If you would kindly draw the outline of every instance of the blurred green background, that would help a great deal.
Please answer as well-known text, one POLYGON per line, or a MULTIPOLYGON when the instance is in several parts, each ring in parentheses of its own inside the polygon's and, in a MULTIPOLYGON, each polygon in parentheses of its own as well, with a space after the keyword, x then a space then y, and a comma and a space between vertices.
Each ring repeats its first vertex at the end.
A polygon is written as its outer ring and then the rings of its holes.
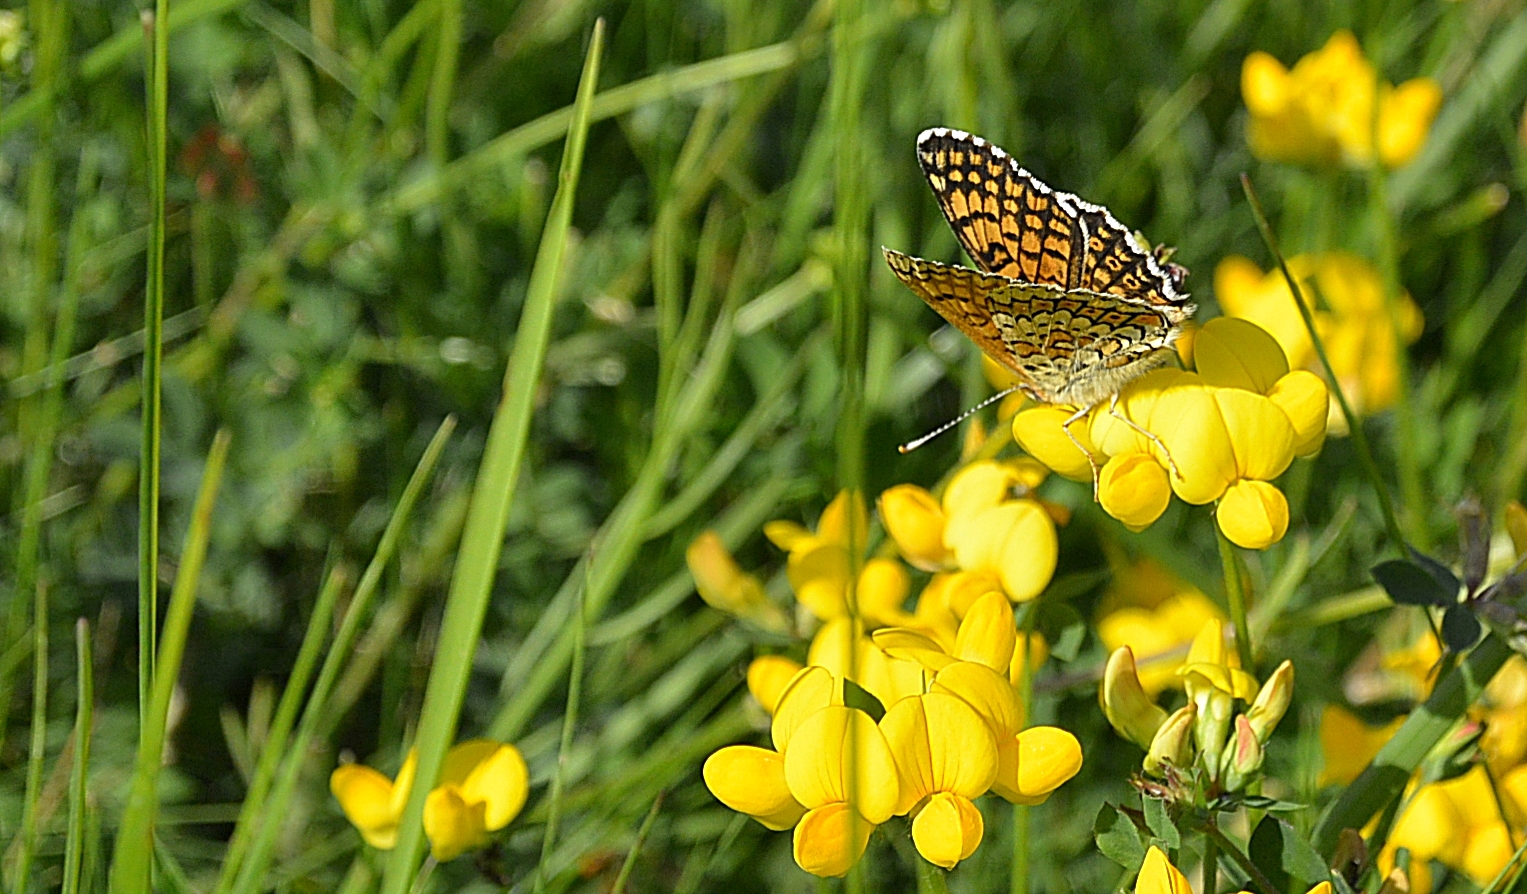
MULTIPOLYGON (((867 3, 850 26, 830 3, 685 0, 628 3, 185 0, 171 4, 162 583, 172 581, 205 455, 219 427, 233 436, 179 694, 159 835, 171 876, 197 890, 215 873, 253 754, 327 568, 362 568, 427 440, 448 414, 460 424, 414 519, 283 833, 271 880, 289 891, 335 888, 359 842, 327 792, 327 775, 342 752, 393 772, 416 719, 457 538, 552 192, 573 93, 595 17, 607 19, 607 45, 545 373, 461 731, 517 741, 532 766, 532 806, 501 843, 499 868, 520 882, 540 851, 538 800, 555 761, 567 660, 563 622, 610 525, 637 523, 639 550, 616 560, 589 637, 588 667, 554 887, 604 891, 657 791, 668 792, 631 882, 633 890, 810 890, 813 881, 790 863, 788 840, 722 808, 698 781, 705 754, 753 734, 740 671, 761 640, 694 599, 682 552, 699 531, 716 527, 749 569, 781 569, 782 558, 756 531, 770 517, 811 522, 839 487, 842 368, 833 342, 835 275, 861 270, 867 307, 862 432, 865 490, 936 481, 958 458, 958 436, 902 457, 894 448, 986 394, 975 350, 898 283, 877 257, 880 244, 943 261, 960 257, 912 155, 916 133, 936 124, 968 129, 1000 144, 1043 180, 1104 205, 1155 242, 1176 245, 1203 320, 1216 314, 1212 270, 1231 252, 1270 266, 1237 178, 1251 173, 1288 253, 1339 248, 1377 258, 1366 176, 1261 163, 1248 151, 1239 73, 1247 53, 1263 49, 1288 64, 1351 28, 1385 80, 1436 77, 1446 97, 1426 150, 1387 182, 1402 281, 1427 321, 1411 353, 1409 455, 1422 486, 1404 505, 1410 537, 1451 554, 1456 500, 1472 492, 1493 508, 1521 496, 1527 456, 1526 187, 1527 12, 1521 0, 1373 0, 1354 4, 1066 0, 867 3), (860 202, 863 239, 845 259, 834 204, 860 202), (833 111, 834 60, 857 71, 833 111)), ((96 635, 98 722, 93 787, 108 842, 135 744, 138 405, 148 213, 142 25, 130 3, 31 2, 0 28, 0 372, 6 391, 0 446, 7 622, 0 672, 9 718, 0 752, 0 843, 14 834, 21 811, 30 709, 27 562, 46 587, 55 631, 48 752, 58 754, 72 725, 72 621, 88 617, 96 635), (40 423, 53 370, 63 372, 56 435, 40 423), (29 505, 41 525, 35 546, 22 535, 29 505), (44 460, 42 498, 26 481, 44 460)), ((1089 677, 1103 653, 1090 636, 1072 661, 1044 669, 1037 715, 1075 731, 1088 754, 1084 772, 1035 813, 1035 890, 1105 890, 1120 880, 1091 844, 1091 822, 1104 798, 1121 796, 1138 755, 1105 730, 1089 677)), ((1295 512, 1289 539, 1249 561, 1260 589, 1292 566, 1290 611, 1364 587, 1384 528, 1344 439, 1284 479, 1295 512)), ((1209 594, 1221 591, 1211 522, 1177 504, 1145 535, 1130 535, 1095 507, 1085 486, 1053 480, 1044 493, 1077 513, 1063 535, 1057 586, 1085 618, 1107 583, 1105 555, 1148 555, 1209 594)), ((1278 632, 1266 651, 1294 657, 1315 701, 1363 644, 1370 617, 1278 632)), ((955 890, 991 890, 1007 877, 1005 805, 988 816, 988 844, 950 880, 955 890)), ((1295 778, 1308 764, 1309 728, 1273 752, 1274 772, 1295 778)), ((493 874, 465 860, 437 869, 434 886, 490 886, 493 874)), ((1394 414, 1369 424, 1383 469, 1397 468, 1394 414)), ((887 890, 912 884, 893 860, 872 861, 871 882, 887 890)), ((63 839, 49 833, 39 851, 48 888, 63 839)))

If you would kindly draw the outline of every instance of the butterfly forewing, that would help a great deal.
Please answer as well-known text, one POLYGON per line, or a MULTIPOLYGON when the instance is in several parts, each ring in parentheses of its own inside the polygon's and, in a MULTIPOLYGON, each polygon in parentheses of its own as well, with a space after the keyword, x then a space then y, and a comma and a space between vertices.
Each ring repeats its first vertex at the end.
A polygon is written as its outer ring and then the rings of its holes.
POLYGON ((1101 293, 1165 308, 1179 321, 1190 315, 1193 309, 1152 254, 1103 207, 1092 205, 1071 194, 1054 190, 1018 165, 1005 151, 976 136, 943 128, 926 130, 918 139, 918 158, 949 224, 972 259, 987 272, 1024 282, 1101 293))

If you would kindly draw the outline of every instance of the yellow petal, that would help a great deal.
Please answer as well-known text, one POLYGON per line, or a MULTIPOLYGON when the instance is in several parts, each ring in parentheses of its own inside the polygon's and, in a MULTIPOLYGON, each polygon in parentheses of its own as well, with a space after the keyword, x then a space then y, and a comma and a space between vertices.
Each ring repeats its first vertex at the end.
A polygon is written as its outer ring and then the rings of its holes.
POLYGON ((1183 873, 1170 863, 1165 854, 1153 844, 1148 851, 1135 885, 1135 894, 1192 894, 1191 886, 1183 873))
POLYGON ((773 715, 780 699, 789 683, 802 668, 800 663, 781 655, 766 655, 754 659, 749 665, 746 676, 748 689, 767 714, 773 715))
POLYGON ((1143 530, 1160 517, 1169 504, 1172 492, 1167 472, 1156 459, 1145 453, 1128 453, 1112 456, 1102 469, 1099 480, 1099 501, 1104 511, 1135 531, 1143 530))
POLYGON ((481 802, 486 806, 482 820, 487 831, 495 831, 507 825, 523 809, 528 793, 528 768, 519 750, 513 746, 488 740, 468 740, 453 747, 448 754, 441 774, 441 784, 456 784, 462 798, 468 802, 481 802))
POLYGON ((1398 729, 1405 718, 1398 718, 1382 728, 1370 728, 1351 712, 1334 705, 1327 705, 1323 712, 1319 735, 1324 763, 1317 785, 1321 787, 1332 784, 1345 784, 1355 779, 1382 747, 1398 729))
POLYGON ((799 602, 821 620, 830 620, 846 616, 847 612, 846 594, 851 574, 849 555, 842 546, 817 538, 797 542, 798 549, 792 551, 787 564, 787 576, 799 602))
POLYGON ((896 659, 915 662, 932 673, 958 660, 944 652, 938 642, 923 632, 908 628, 885 628, 872 633, 873 642, 887 654, 896 659))
POLYGON ((1244 59, 1241 76, 1241 88, 1243 99, 1249 112, 1256 116, 1270 116, 1280 114, 1287 103, 1291 88, 1288 71, 1280 61, 1264 51, 1254 51, 1244 59))
POLYGON ((1243 480, 1237 482, 1227 490, 1216 508, 1216 520, 1226 537, 1238 546, 1249 549, 1263 549, 1283 539, 1289 523, 1289 511, 1287 501, 1281 491, 1265 481, 1243 480))
POLYGON ((1412 859, 1422 861, 1437 859, 1456 865, 1461 857, 1467 825, 1466 819, 1459 815, 1455 805, 1437 784, 1424 786, 1415 793, 1395 823, 1389 842, 1393 846, 1410 848, 1412 859))
POLYGON ((934 576, 928 587, 934 591, 946 609, 958 620, 963 618, 975 601, 989 592, 1003 592, 1002 581, 994 569, 981 568, 934 576))
POLYGON ((482 801, 466 801, 455 786, 445 785, 430 791, 425 803, 423 821, 424 830, 431 843, 431 856, 440 863, 452 860, 463 852, 484 846, 488 839, 484 816, 486 806, 482 801))
POLYGON ((863 854, 874 825, 854 813, 845 803, 831 803, 807 812, 796 826, 793 838, 793 849, 796 862, 804 870, 819 877, 839 877, 845 875, 863 854))
POLYGON ((1442 91, 1436 81, 1424 77, 1408 81, 1391 91, 1381 103, 1378 126, 1379 151, 1380 159, 1385 166, 1395 168, 1406 165, 1420 153, 1443 98, 1442 91))
POLYGON ((1054 790, 1077 774, 1082 766, 1083 756, 1079 741, 1071 733, 1055 727, 1037 726, 1023 731, 1017 735, 1016 770, 1005 769, 1000 779, 1001 785, 993 785, 993 791, 1013 803, 1029 805, 1043 803, 1054 790))
POLYGON ((975 601, 965 615, 960 625, 953 655, 960 660, 978 662, 996 670, 1005 671, 1010 667, 1017 638, 1015 618, 1011 605, 1001 592, 990 592, 975 601))
POLYGON ((708 788, 717 799, 731 809, 751 816, 770 829, 775 831, 792 828, 806 810, 791 795, 785 778, 783 757, 776 752, 752 746, 737 745, 723 748, 712 754, 704 764, 702 774, 708 788))
MULTIPOLYGON (((1024 451, 1061 476, 1079 481, 1089 481, 1091 477, 1091 466, 1087 457, 1067 435, 1062 425, 1073 414, 1073 410, 1060 406, 1042 405, 1023 410, 1014 415, 1012 422, 1013 435, 1024 451)), ((1086 449, 1096 451, 1088 442, 1085 423, 1079 422, 1071 426, 1070 432, 1086 449)))
POLYGON ((942 508, 928 491, 913 484, 901 484, 882 492, 878 506, 880 516, 888 534, 896 544, 903 558, 918 568, 930 571, 938 570, 944 563, 947 553, 943 543, 943 531, 946 519, 942 508))
POLYGON ((1017 482, 1013 470, 1004 464, 991 460, 980 460, 966 465, 956 472, 945 489, 942 501, 942 513, 949 519, 960 519, 972 517, 1009 499, 1013 487, 1017 482))
POLYGON ((935 677, 930 690, 951 694, 959 698, 975 710, 987 724, 995 738, 999 741, 1015 736, 1023 721, 1023 712, 1015 690, 1005 675, 977 662, 961 661, 944 668, 935 677))
POLYGON ((1009 680, 1015 687, 1022 681, 1025 671, 1025 662, 1029 673, 1037 672, 1049 656, 1048 644, 1042 633, 1034 632, 1027 637, 1027 643, 1023 640, 1017 640, 1008 670, 1009 680))
POLYGON ((360 764, 345 764, 336 768, 331 775, 330 788, 347 818, 358 830, 368 845, 383 850, 391 849, 395 844, 400 811, 394 809, 392 804, 393 784, 386 776, 371 768, 360 764))
POLYGON ((1206 384, 1248 390, 1265 395, 1277 380, 1289 371, 1289 363, 1280 345, 1269 333, 1248 320, 1232 317, 1221 317, 1210 321, 1202 327, 1195 344, 1195 360, 1198 372, 1206 384))
POLYGON ((958 564, 964 569, 994 571, 1001 581, 1003 589, 1011 600, 1022 601, 1035 597, 1047 585, 1054 570, 1058 548, 1054 521, 1039 503, 1030 499, 1017 499, 982 511, 957 526, 953 520, 945 532, 958 564))
POLYGON ((1222 388, 1213 390, 1214 397, 1222 415, 1236 460, 1236 477, 1268 481, 1282 474, 1292 462, 1295 436, 1289 417, 1268 398, 1248 391, 1222 388))
POLYGON ((823 511, 817 526, 817 534, 827 541, 852 550, 850 535, 862 546, 868 532, 868 513, 862 497, 845 490, 839 492, 823 511))
POLYGON ((972 855, 981 841, 984 830, 983 818, 979 811, 969 799, 949 793, 936 793, 916 816, 912 823, 913 840, 920 854, 929 862, 946 870, 972 855))
POLYGON ((1184 375, 1177 386, 1163 393, 1155 403, 1147 429, 1157 435, 1175 462, 1181 477, 1175 474, 1169 477, 1173 491, 1186 502, 1198 505, 1216 500, 1237 476, 1236 458, 1222 414, 1214 396, 1216 391, 1195 383, 1197 378, 1184 375))
POLYGON ((785 688, 777 703, 771 726, 771 738, 776 750, 784 754, 794 732, 806 718, 817 711, 830 705, 841 702, 841 686, 828 669, 819 665, 809 665, 801 670, 785 688))
POLYGON ((972 798, 986 792, 997 774, 997 752, 995 739, 985 720, 965 701, 947 692, 933 691, 920 696, 904 699, 888 711, 881 722, 885 742, 894 756, 900 777, 900 800, 896 811, 905 812, 925 797, 939 791, 950 792, 972 798))
POLYGON ((1509 831, 1503 822, 1497 820, 1482 827, 1474 827, 1469 830, 1460 863, 1460 868, 1479 886, 1487 886, 1510 861, 1516 848, 1509 831))
POLYGON ((1265 277, 1264 271, 1253 261, 1243 256, 1229 255, 1222 259, 1216 267, 1214 275, 1214 294, 1224 313, 1240 317, 1245 316, 1252 306, 1259 303, 1265 277))
POLYGON ((816 536, 803 526, 795 522, 786 520, 775 520, 764 523, 763 529, 765 536, 777 547, 788 552, 793 552, 798 543, 816 536))
POLYGON ((856 587, 859 614, 872 624, 888 624, 909 623, 912 619, 903 607, 910 589, 910 576, 905 566, 896 560, 887 558, 872 558, 865 563, 860 572, 856 587))
POLYGON ((1320 451, 1326 435, 1330 400, 1329 390, 1323 380, 1307 370, 1296 370, 1280 378, 1268 393, 1268 397, 1288 418, 1295 432, 1294 449, 1295 456, 1308 457, 1320 451))
POLYGON ((880 728, 864 712, 838 705, 824 708, 805 718, 795 732, 784 755, 786 779, 792 794, 803 806, 812 809, 836 802, 852 802, 865 819, 877 825, 893 815, 900 799, 900 790, 897 766, 880 728), (851 784, 848 774, 850 766, 857 768, 857 783, 851 784), (857 754, 848 753, 850 741, 857 749, 857 754))

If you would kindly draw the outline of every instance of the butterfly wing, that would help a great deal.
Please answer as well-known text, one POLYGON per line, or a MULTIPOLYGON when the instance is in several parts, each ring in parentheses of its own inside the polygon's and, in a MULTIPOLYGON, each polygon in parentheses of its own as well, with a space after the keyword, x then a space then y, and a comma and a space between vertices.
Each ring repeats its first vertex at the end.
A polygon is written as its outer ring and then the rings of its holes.
POLYGON ((967 253, 984 271, 1024 282, 1111 295, 1161 308, 1178 323, 1190 316, 1194 307, 1176 290, 1177 281, 1148 249, 1104 208, 1051 188, 1018 165, 1008 153, 979 137, 943 127, 923 131, 917 143, 918 158, 945 216, 967 253))
POLYGON ((969 338, 986 354, 1024 378, 1027 374, 1017 363, 1017 357, 1003 340, 1001 331, 994 320, 989 297, 1013 282, 1003 277, 905 255, 887 248, 882 248, 884 255, 893 272, 915 293, 946 320, 969 338))

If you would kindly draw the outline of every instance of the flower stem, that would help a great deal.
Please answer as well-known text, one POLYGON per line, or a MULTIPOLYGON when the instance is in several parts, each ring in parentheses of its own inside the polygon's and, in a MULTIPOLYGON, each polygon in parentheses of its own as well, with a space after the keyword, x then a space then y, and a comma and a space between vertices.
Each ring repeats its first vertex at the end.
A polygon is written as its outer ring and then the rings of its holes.
POLYGON ((1228 607, 1235 630, 1238 655, 1242 668, 1250 673, 1254 669, 1253 652, 1247 616, 1246 601, 1239 563, 1232 544, 1216 523, 1215 527, 1224 577, 1228 607))
POLYGON ((1217 843, 1213 837, 1206 832, 1204 843, 1204 853, 1202 871, 1203 875, 1202 890, 1203 894, 1215 894, 1217 887, 1217 864, 1218 854, 1217 843))
POLYGON ((947 894, 948 890, 945 878, 945 872, 938 867, 923 859, 917 859, 916 864, 918 887, 919 894, 947 894))
POLYGON ((1253 886, 1265 894, 1283 894, 1271 882, 1256 864, 1233 842, 1227 838, 1210 816, 1198 824, 1205 835, 1207 855, 1211 848, 1221 851, 1246 872, 1253 886))
POLYGON ((1353 444, 1363 470, 1375 490, 1390 538, 1401 557, 1408 558, 1408 550, 1403 531, 1397 519, 1391 497, 1374 461, 1364 432, 1340 385, 1320 337, 1316 330, 1310 309, 1297 280, 1288 268, 1249 177, 1243 173, 1241 181, 1257 226, 1287 283, 1316 353, 1326 374, 1330 387, 1348 424, 1353 444))
POLYGON ((1030 835, 1030 807, 1026 805, 1014 805, 1012 818, 1014 842, 1013 847, 1010 886, 1010 894, 1028 894, 1030 835))

